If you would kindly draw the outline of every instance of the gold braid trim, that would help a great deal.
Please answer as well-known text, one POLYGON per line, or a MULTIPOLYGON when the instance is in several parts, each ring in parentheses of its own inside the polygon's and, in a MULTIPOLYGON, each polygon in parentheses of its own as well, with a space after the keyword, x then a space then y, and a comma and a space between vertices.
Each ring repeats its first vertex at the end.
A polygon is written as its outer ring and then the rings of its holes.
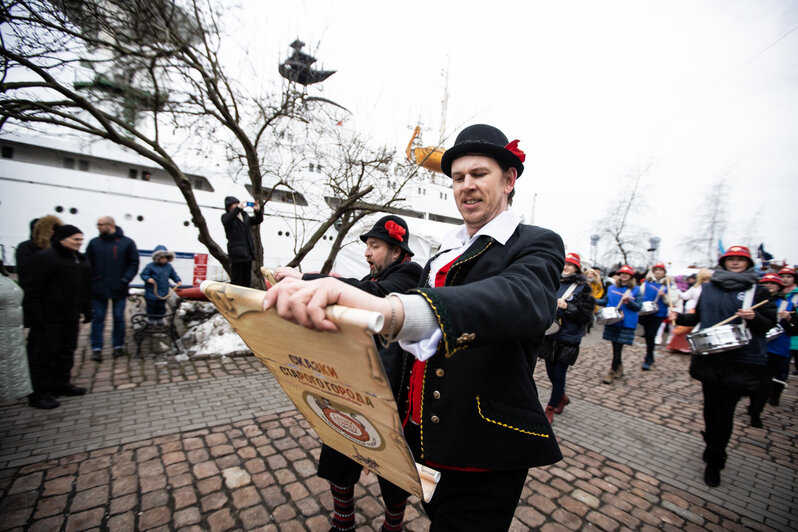
POLYGON ((542 434, 529 431, 500 422, 489 418, 485 416, 482 412, 481 408, 480 399, 478 395, 476 398, 478 409, 479 415, 485 420, 503 427, 518 431, 522 433, 545 438, 549 438, 549 434, 542 434))

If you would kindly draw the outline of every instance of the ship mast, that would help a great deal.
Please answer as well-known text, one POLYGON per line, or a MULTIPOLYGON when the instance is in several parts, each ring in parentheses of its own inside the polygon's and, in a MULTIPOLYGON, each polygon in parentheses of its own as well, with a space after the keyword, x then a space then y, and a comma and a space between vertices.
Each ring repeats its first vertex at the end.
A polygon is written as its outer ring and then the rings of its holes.
POLYGON ((439 135, 439 146, 443 145, 445 139, 446 129, 446 119, 449 95, 448 88, 449 57, 447 55, 447 64, 445 70, 443 71, 444 79, 444 88, 443 97, 441 103, 441 115, 439 135))

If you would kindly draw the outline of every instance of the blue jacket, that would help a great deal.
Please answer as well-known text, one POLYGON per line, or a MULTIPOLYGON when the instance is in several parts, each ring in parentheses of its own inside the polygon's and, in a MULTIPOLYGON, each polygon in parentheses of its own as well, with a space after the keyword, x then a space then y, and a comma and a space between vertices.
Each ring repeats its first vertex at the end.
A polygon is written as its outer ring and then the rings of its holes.
POLYGON ((151 262, 141 271, 140 276, 145 284, 145 299, 152 300, 160 299, 156 295, 155 289, 157 286, 157 294, 163 299, 169 292, 169 278, 176 283, 182 282, 180 278, 170 263, 160 264, 156 262, 151 262), (155 286, 147 281, 151 278, 155 280, 156 284, 155 286))
MULTIPOLYGON (((635 287, 631 292, 633 299, 620 307, 624 317, 622 321, 606 326, 613 327, 620 327, 632 329, 636 329, 638 322, 638 312, 641 308, 642 298, 639 287, 635 287)), ((609 307, 615 307, 627 291, 627 287, 619 287, 612 283, 608 288, 604 298, 595 301, 597 305, 609 307)))
POLYGON ((656 281, 645 281, 641 286, 643 293, 643 297, 642 302, 655 300, 659 294, 659 290, 662 289, 666 292, 657 300, 658 310, 654 315, 658 317, 666 317, 668 312, 668 289, 666 284, 662 284, 656 281))
MULTIPOLYGON (((791 337, 790 344, 790 350, 798 350, 798 335, 791 337)), ((787 293, 785 297, 789 298, 792 302, 794 298, 798 298, 798 288, 794 288, 788 295, 787 293)), ((795 322, 798 317, 798 315, 793 314, 793 319, 795 322)), ((798 308, 798 304, 794 304, 794 310, 798 308)), ((798 301, 798 299, 795 300, 798 301)))
MULTIPOLYGON (((777 355, 790 358, 791 341, 791 337, 797 333, 798 325, 795 321, 794 316, 792 321, 782 320, 779 321, 785 331, 782 335, 772 340, 767 343, 767 352, 777 355)), ((790 298, 788 299, 780 295, 773 299, 777 309, 781 308, 782 303, 786 301, 786 307, 783 309, 789 312, 794 312, 795 308, 790 298)))
POLYGON ((86 255, 92 268, 91 295, 92 299, 117 299, 127 297, 129 284, 138 271, 139 263, 138 251, 133 240, 125 236, 121 227, 117 226, 114 234, 103 234, 91 240, 87 248, 86 255))

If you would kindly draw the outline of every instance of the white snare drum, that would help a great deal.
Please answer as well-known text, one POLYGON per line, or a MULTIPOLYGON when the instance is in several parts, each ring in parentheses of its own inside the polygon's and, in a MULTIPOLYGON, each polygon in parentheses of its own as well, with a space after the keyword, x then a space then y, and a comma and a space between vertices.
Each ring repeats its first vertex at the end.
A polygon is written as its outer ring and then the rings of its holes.
POLYGON ((657 312, 659 308, 657 302, 653 301, 646 301, 642 303, 640 311, 638 313, 639 316, 649 315, 657 312))
POLYGON ((595 315, 595 323, 602 325, 608 325, 616 323, 622 321, 624 316, 622 311, 617 308, 613 307, 606 307, 599 310, 595 315))
POLYGON ((770 342, 775 339, 784 334, 784 328, 779 324, 769 330, 768 331, 765 336, 766 341, 770 342))
POLYGON ((687 335, 687 339, 694 354, 712 354, 736 349, 747 345, 751 339, 751 334, 747 327, 741 324, 733 325, 728 324, 702 330, 687 335))

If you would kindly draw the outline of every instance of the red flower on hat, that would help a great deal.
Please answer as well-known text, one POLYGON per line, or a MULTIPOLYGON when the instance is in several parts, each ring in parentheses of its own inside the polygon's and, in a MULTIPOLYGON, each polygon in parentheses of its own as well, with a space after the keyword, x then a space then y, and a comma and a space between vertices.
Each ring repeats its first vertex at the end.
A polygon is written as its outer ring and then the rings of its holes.
POLYGON ((406 233, 406 230, 395 222, 390 219, 385 225, 385 229, 387 230, 390 237, 400 242, 403 242, 403 237, 406 233))
POLYGON ((525 153, 517 147, 519 142, 521 142, 517 139, 511 142, 504 147, 512 153, 523 163, 525 160, 525 153))

